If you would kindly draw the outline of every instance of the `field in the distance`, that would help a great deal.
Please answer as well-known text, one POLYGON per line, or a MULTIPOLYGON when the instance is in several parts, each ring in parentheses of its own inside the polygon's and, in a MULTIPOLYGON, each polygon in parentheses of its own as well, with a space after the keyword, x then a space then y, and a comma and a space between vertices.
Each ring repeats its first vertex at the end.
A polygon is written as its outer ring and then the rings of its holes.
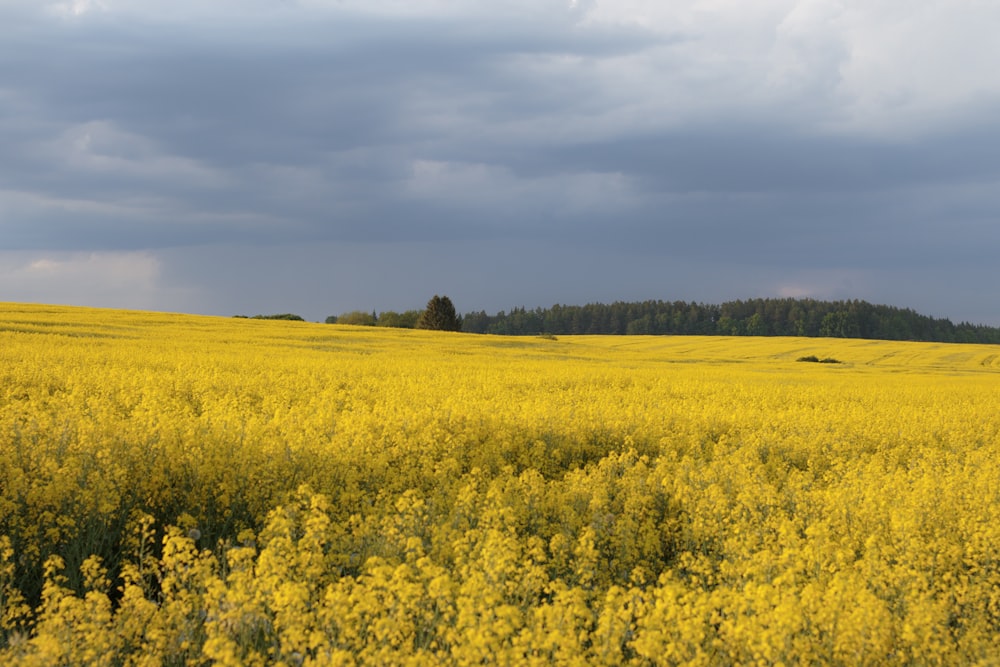
POLYGON ((988 346, 802 338, 602 337, 517 338, 0 303, 0 662, 7 664, 772 664, 997 664, 1000 648, 1000 348, 988 346), (800 363, 807 355, 842 363, 800 363))

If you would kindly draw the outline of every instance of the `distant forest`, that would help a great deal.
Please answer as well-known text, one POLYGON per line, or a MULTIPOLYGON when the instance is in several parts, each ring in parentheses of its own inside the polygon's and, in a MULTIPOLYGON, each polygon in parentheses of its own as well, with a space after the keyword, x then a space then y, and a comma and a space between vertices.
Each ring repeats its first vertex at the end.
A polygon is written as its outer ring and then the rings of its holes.
POLYGON ((462 321, 462 332, 508 335, 610 334, 615 335, 716 335, 842 337, 873 339, 981 343, 1000 343, 1000 328, 934 318, 910 310, 858 301, 827 301, 785 298, 729 301, 720 305, 678 301, 615 302, 609 305, 597 303, 580 306, 555 305, 550 308, 516 309, 491 315, 483 311, 464 314, 462 321))
MULTIPOLYGON (((720 305, 678 301, 615 302, 611 304, 592 303, 582 306, 557 305, 529 310, 523 307, 491 315, 483 311, 466 313, 453 324, 462 332, 520 336, 590 334, 619 335, 710 335, 831 337, 938 342, 1000 343, 1000 328, 934 318, 919 314, 912 310, 860 301, 830 301, 785 298, 728 301, 720 305)), ((401 312, 387 311, 383 313, 356 311, 326 318, 327 323, 406 328, 431 328, 422 320, 426 309, 401 312)))

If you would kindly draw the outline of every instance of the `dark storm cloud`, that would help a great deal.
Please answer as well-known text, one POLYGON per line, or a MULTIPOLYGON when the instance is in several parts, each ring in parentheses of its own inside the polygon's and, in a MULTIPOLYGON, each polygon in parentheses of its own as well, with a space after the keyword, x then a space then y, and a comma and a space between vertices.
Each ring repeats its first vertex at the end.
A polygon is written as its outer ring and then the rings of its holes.
MULTIPOLYGON (((915 20, 902 2, 877 15, 835 3, 780 0, 760 6, 720 1, 711 10, 693 3, 530 3, 526 4, 290 2, 203 3, 97 0, 39 3, 25 1, 0 6, 0 252, 130 252, 118 267, 173 284, 198 276, 183 294, 231 292, 256 280, 249 255, 281 258, 270 274, 275 295, 292 290, 298 256, 313 258, 310 282, 333 270, 317 259, 327 253, 356 268, 376 256, 385 274, 354 287, 385 303, 405 274, 414 291, 447 289, 445 274, 413 280, 415 248, 461 248, 463 267, 506 267, 512 247, 535 262, 531 281, 505 278, 511 305, 613 298, 719 298, 786 293, 896 298, 919 279, 984 280, 1000 242, 998 87, 985 67, 990 47, 978 30, 990 17, 958 15, 935 3, 915 20), (668 276, 687 293, 664 293, 656 283, 668 276)), ((485 275, 479 283, 456 274, 451 278, 500 300, 502 290, 485 275)), ((983 289, 960 284, 973 301, 985 299, 983 289)), ((1000 322, 1000 306, 976 311, 1000 322)), ((214 311, 219 296, 191 308, 214 311)), ((22 261, 18 281, 35 276, 22 261)), ((97 265, 88 254, 79 272, 97 265)))
POLYGON ((654 39, 635 30, 574 31, 571 24, 538 25, 525 21, 472 25, 427 19, 387 20, 346 13, 333 13, 313 22, 308 16, 245 27, 250 34, 225 35, 201 26, 144 24, 98 17, 91 23, 50 27, 46 24, 25 30, 3 44, 2 74, 10 87, 34 99, 53 120, 71 123, 110 117, 132 130, 143 130, 186 155, 223 163, 257 158, 300 158, 305 153, 438 138, 429 130, 420 135, 421 119, 408 116, 417 97, 445 106, 480 103, 484 122, 492 115, 522 115, 535 107, 571 104, 572 99, 557 103, 534 90, 529 97, 513 75, 495 71, 496 59, 520 55, 579 53, 595 58, 647 47, 654 39), (488 100, 475 100, 479 94, 496 96, 488 100), (254 37, 266 30, 262 45, 254 37), (435 99, 445 94, 455 95, 457 99, 435 99), (493 103, 506 100, 508 109, 493 103))
MULTIPOLYGON (((406 203, 398 190, 412 158, 462 153, 463 133, 426 117, 442 113, 474 118, 478 126, 521 113, 559 113, 553 106, 573 102, 529 93, 512 73, 493 72, 498 57, 585 52, 592 57, 624 53, 650 43, 651 37, 633 30, 574 31, 571 24, 498 23, 471 25, 438 20, 383 20, 336 12, 316 22, 284 20, 252 28, 270 32, 259 46, 247 32, 127 21, 100 15, 77 22, 53 24, 37 16, 3 45, 0 73, 24 107, 4 121, 5 181, 12 190, 61 199, 115 203, 38 224, 46 209, 24 218, 25 227, 7 236, 11 247, 141 247, 219 241, 233 234, 242 241, 285 241, 298 230, 305 238, 356 239, 426 234, 432 239, 447 228, 460 235, 468 225, 422 203, 406 203), (193 214, 202 220, 196 226, 169 222, 193 214)), ((494 159, 489 144, 478 148, 479 159, 494 159)))
POLYGON ((552 164, 573 164, 581 168, 628 171, 642 178, 645 188, 654 191, 771 192, 864 192, 931 183, 959 183, 971 178, 1000 178, 1000 132, 996 126, 973 128, 904 143, 855 138, 805 135, 777 125, 750 125, 729 121, 712 126, 689 126, 680 131, 651 136, 627 137, 595 144, 581 144, 565 148, 552 157, 552 164))

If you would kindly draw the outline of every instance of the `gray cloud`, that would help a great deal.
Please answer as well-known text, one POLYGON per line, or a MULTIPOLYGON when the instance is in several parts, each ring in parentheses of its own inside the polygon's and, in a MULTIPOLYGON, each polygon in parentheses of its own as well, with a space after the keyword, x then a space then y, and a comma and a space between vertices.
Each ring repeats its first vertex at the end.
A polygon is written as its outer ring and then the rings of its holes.
POLYGON ((879 12, 832 2, 716 3, 711 11, 692 2, 482 4, 283 2, 212 3, 94 0, 41 4, 22 1, 0 6, 0 254, 7 252, 8 299, 43 293, 60 302, 59 275, 76 275, 72 298, 79 301, 80 274, 108 280, 96 266, 135 267, 135 257, 153 257, 158 271, 145 273, 141 300, 168 299, 175 309, 227 314, 233 304, 268 298, 275 307, 292 292, 300 309, 323 315, 352 307, 417 308, 427 292, 464 292, 465 309, 633 298, 721 299, 789 294, 888 301, 953 317, 1000 323, 1000 309, 978 285, 995 278, 1000 140, 1000 85, 982 61, 997 48, 980 27, 998 16, 989 6, 958 16, 941 3, 883 3, 879 12), (39 278, 32 265, 75 267, 39 278), (353 281, 342 267, 352 267, 367 278, 353 281), (413 254, 434 256, 433 270, 413 254))

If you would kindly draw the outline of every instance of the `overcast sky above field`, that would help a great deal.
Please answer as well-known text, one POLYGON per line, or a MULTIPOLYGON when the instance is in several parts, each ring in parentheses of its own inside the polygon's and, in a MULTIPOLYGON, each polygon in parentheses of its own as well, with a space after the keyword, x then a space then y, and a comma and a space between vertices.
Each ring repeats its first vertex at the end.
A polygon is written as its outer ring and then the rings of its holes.
POLYGON ((295 311, 311 320, 347 311, 420 309, 434 293, 450 295, 460 312, 645 299, 706 301, 775 296, 860 299, 908 307, 937 317, 1000 325, 1000 39, 1000 4, 986 0, 259 0, 0 0, 0 301, 34 301, 228 315, 295 311))

